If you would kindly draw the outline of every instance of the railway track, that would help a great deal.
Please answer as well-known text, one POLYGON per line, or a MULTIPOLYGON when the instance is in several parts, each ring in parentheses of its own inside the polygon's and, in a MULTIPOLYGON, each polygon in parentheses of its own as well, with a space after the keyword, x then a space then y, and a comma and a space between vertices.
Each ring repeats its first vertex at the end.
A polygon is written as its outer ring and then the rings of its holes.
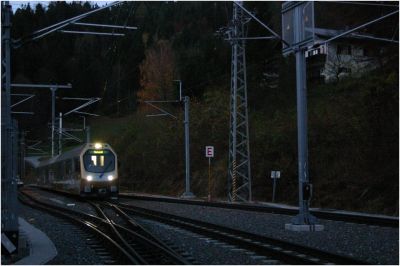
MULTIPOLYGON (((97 205, 104 212, 114 211, 119 216, 127 221, 133 216, 139 216, 147 220, 151 220, 189 231, 193 232, 202 238, 204 236, 227 244, 236 248, 243 249, 258 256, 263 256, 269 259, 276 260, 285 264, 346 264, 350 265, 365 264, 370 264, 354 258, 303 246, 280 240, 262 236, 218 225, 173 215, 161 212, 138 207, 123 203, 99 201, 91 203, 97 205)), ((75 196, 64 193, 61 194, 75 198, 75 196)), ((99 216, 104 218, 100 212, 98 212, 99 216)), ((111 217, 116 217, 115 213, 111 217)), ((142 234, 148 234, 148 231, 142 234)), ((52 192, 56 191, 47 190, 52 192)))
POLYGON ((32 207, 37 208, 69 220, 74 223, 89 231, 100 244, 106 247, 106 249, 115 258, 107 262, 110 264, 148 264, 155 265, 168 264, 172 265, 181 264, 189 264, 187 260, 183 258, 165 245, 136 223, 135 221, 116 206, 91 201, 89 202, 95 209, 99 216, 96 216, 53 205, 36 199, 33 195, 26 191, 21 191, 19 197, 20 201, 32 207))
MULTIPOLYGON (((120 193, 119 196, 121 198, 163 202, 183 204, 204 206, 220 208, 233 209, 269 213, 289 215, 294 215, 298 214, 298 210, 293 208, 289 208, 269 206, 265 206, 254 204, 238 203, 216 202, 211 202, 200 200, 183 199, 164 197, 157 197, 141 195, 135 195, 120 193)), ((310 210, 311 213, 318 218, 323 219, 370 225, 399 228, 399 221, 398 217, 392 217, 372 215, 365 215, 359 214, 338 212, 319 210, 310 210)))
POLYGON ((91 205, 95 208, 100 217, 108 221, 112 230, 113 230, 114 234, 118 236, 120 242, 129 250, 138 254, 142 259, 139 264, 189 264, 189 262, 176 253, 157 238, 144 228, 133 220, 132 217, 127 214, 116 205, 101 201, 89 201, 91 205))
POLYGON ((221 241, 255 253, 260 256, 266 256, 280 261, 285 264, 307 264, 311 265, 326 264, 336 264, 359 265, 369 264, 356 259, 303 246, 280 240, 254 234, 214 224, 191 219, 143 208, 120 203, 118 208, 130 214, 184 229, 189 231, 221 241))

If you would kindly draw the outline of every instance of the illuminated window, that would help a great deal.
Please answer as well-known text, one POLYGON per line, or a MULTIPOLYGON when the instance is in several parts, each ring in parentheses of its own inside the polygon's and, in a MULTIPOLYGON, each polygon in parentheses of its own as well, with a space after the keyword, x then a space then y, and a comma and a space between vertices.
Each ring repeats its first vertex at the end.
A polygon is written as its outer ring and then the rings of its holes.
POLYGON ((97 173, 101 173, 105 171, 113 171, 115 168, 115 158, 112 152, 108 150, 88 150, 83 156, 83 165, 85 170, 91 172, 97 173))
POLYGON ((97 166, 97 157, 98 156, 95 155, 91 156, 92 165, 97 166))
POLYGON ((93 166, 104 166, 105 162, 105 158, 102 154, 101 156, 97 155, 92 155, 91 157, 91 161, 93 166))

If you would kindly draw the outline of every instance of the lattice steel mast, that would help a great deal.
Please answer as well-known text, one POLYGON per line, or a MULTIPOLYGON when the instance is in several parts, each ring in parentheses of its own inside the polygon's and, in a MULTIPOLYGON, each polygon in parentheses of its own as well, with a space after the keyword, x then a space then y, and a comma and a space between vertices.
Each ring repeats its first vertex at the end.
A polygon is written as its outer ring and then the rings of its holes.
POLYGON ((18 215, 17 210, 18 206, 17 197, 16 175, 17 165, 17 139, 18 135, 17 122, 11 116, 11 15, 12 13, 9 1, 2 1, 1 6, 2 12, 1 16, 2 22, 2 34, 1 77, 2 81, 1 96, 1 119, 2 117, 1 126, 2 141, 1 146, 1 192, 2 196, 1 207, 1 220, 2 242, 2 252, 4 245, 6 251, 10 253, 15 253, 18 249, 18 237, 19 233, 18 224, 18 215), (7 245, 3 244, 10 241, 11 243, 7 245), (3 242, 3 238, 10 240, 3 242))
POLYGON ((252 196, 251 187, 250 152, 249 145, 248 112, 247 107, 247 94, 246 71, 245 45, 246 29, 245 24, 250 20, 236 4, 242 5, 241 0, 233 4, 233 18, 227 32, 231 41, 232 51, 231 76, 230 116, 229 149, 228 189, 228 197, 230 201, 251 201, 252 196))

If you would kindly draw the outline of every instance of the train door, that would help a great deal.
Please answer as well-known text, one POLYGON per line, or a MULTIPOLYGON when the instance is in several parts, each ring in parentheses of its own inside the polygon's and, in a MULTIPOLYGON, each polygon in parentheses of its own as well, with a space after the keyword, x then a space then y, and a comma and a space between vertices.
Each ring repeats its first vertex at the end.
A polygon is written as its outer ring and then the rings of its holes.
POLYGON ((53 168, 54 167, 49 167, 48 174, 48 184, 51 185, 54 181, 55 172, 53 168))
POLYGON ((82 190, 81 183, 81 172, 80 157, 78 156, 73 158, 73 174, 76 186, 78 192, 79 194, 82 190))

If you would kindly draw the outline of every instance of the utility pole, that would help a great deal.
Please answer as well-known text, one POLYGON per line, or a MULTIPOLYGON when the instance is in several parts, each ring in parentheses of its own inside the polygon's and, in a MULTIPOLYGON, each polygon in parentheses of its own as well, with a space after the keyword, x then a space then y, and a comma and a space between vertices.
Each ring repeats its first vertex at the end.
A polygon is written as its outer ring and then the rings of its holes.
POLYGON ((13 147, 15 135, 13 123, 11 119, 11 11, 12 13, 11 6, 8 1, 1 2, 2 14, 2 60, 1 64, 2 74, 2 88, 1 92, 2 110, 2 156, 1 189, 2 187, 1 225, 2 233, 5 233, 2 237, 2 245, 8 253, 15 253, 18 249, 18 240, 19 232, 18 227, 17 204, 17 189, 16 178, 14 169, 16 166, 13 160, 13 154, 15 151, 15 147, 13 147))
POLYGON ((85 132, 86 128, 86 117, 85 116, 81 116, 83 119, 83 129, 85 132))
POLYGON ((179 82, 179 100, 167 100, 145 101, 145 103, 161 112, 162 113, 155 114, 145 115, 149 117, 158 116, 171 116, 174 120, 178 118, 165 110, 153 104, 156 103, 177 103, 183 101, 184 107, 184 118, 183 125, 184 123, 185 143, 185 192, 180 196, 183 198, 194 198, 195 196, 190 189, 190 143, 189 139, 190 139, 189 135, 190 129, 190 97, 186 96, 182 97, 182 80, 172 80, 178 82, 179 82))
MULTIPOLYGON (((298 140, 298 164, 299 186, 299 214, 295 219, 297 224, 305 222, 315 224, 316 220, 315 217, 311 216, 309 212, 309 201, 311 194, 311 186, 308 173, 308 147, 307 124, 307 96, 306 73, 306 68, 305 49, 299 49, 295 52, 296 62, 296 83, 297 105, 297 118, 298 140)), ((296 34, 298 29, 296 27, 300 23, 295 23, 295 32, 296 34)))
POLYGON ((55 151, 55 142, 54 138, 55 128, 55 95, 57 88, 52 87, 51 89, 50 87, 51 92, 52 102, 52 111, 51 128, 51 156, 54 157, 55 151))
MULTIPOLYGON (((101 100, 101 98, 97 97, 88 98, 70 97, 64 97, 61 99, 66 100, 71 100, 84 101, 86 102, 82 104, 69 111, 62 113, 62 117, 66 118, 65 117, 71 114, 80 114, 80 117, 84 118, 83 119, 83 128, 82 130, 78 129, 79 131, 83 131, 86 135, 86 142, 89 143, 90 141, 90 127, 86 125, 86 119, 85 115, 95 116, 96 117, 100 115, 96 114, 82 111, 80 110, 88 106, 101 100)), ((70 139, 77 140, 78 142, 82 142, 85 140, 81 140, 77 137, 67 132, 68 131, 72 131, 73 129, 66 130, 68 129, 66 129, 62 130, 61 128, 61 133, 66 136, 70 139)), ((73 130, 76 131, 78 130, 73 130)))
POLYGON ((86 126, 86 143, 90 143, 90 137, 91 139, 90 134, 90 126, 86 126))
POLYGON ((58 152, 59 156, 62 152, 62 114, 60 111, 59 116, 59 137, 58 135, 59 139, 58 152))
POLYGON ((185 141, 185 191, 182 195, 183 198, 193 198, 194 194, 190 191, 190 149, 189 144, 190 146, 189 139, 189 117, 190 99, 187 95, 183 97, 184 109, 184 121, 185 141))
MULTIPOLYGON (((1 114, 2 118, 1 131, 2 140, 1 153, 2 166, 1 173, 1 193, 2 195, 1 208, 2 249, 11 254, 18 251, 18 240, 19 232, 18 228, 17 201, 17 191, 16 172, 18 160, 14 159, 17 151, 18 142, 17 139, 17 122, 12 121, 11 114, 11 44, 13 44, 13 48, 18 48, 31 41, 40 39, 73 23, 78 23, 78 21, 90 15, 120 3, 115 2, 102 7, 52 25, 34 32, 26 37, 16 40, 11 41, 11 18, 12 8, 8 1, 1 1, 2 16, 1 17, 2 36, 1 75, 2 82, 1 91, 1 114)), ((52 157, 54 154, 54 127, 55 113, 54 93, 52 89, 53 98, 52 109, 52 157)), ((84 26, 91 26, 130 29, 138 29, 135 27, 111 25, 87 24, 84 26)), ((90 34, 96 34, 103 35, 107 33, 96 33, 90 32, 90 34)), ((23 87, 27 87, 26 83, 23 87)))
POLYGON ((307 91, 306 68, 306 63, 305 52, 307 51, 309 43, 313 42, 314 36, 313 32, 314 26, 314 8, 312 2, 286 2, 282 5, 283 21, 282 29, 284 38, 292 33, 293 38, 292 43, 284 47, 284 55, 286 49, 290 49, 295 53, 296 63, 296 81, 297 103, 297 120, 298 142, 298 168, 299 190, 299 214, 293 218, 291 224, 285 224, 285 229, 296 231, 319 231, 323 230, 323 225, 316 224, 318 219, 310 214, 309 208, 312 192, 312 186, 310 182, 308 171, 308 150, 307 127, 307 91))
POLYGON ((20 180, 25 182, 25 158, 26 148, 25 137, 26 133, 24 130, 22 133, 21 131, 20 144, 20 180))
POLYGON ((245 54, 245 40, 246 32, 245 25, 249 20, 240 7, 244 2, 238 1, 233 4, 233 18, 228 33, 231 41, 232 51, 231 76, 230 116, 229 149, 228 184, 228 199, 231 201, 252 201, 251 180, 250 152, 249 141, 248 116, 247 101, 246 59, 245 54))
POLYGON ((45 88, 50 89, 51 93, 51 156, 53 157, 55 154, 55 115, 56 117, 55 111, 56 107, 55 105, 56 95, 56 91, 59 89, 64 88, 62 89, 68 88, 72 88, 71 84, 62 85, 54 84, 11 84, 10 86, 14 88, 31 88, 29 89, 36 88, 41 88, 41 89, 45 88))

